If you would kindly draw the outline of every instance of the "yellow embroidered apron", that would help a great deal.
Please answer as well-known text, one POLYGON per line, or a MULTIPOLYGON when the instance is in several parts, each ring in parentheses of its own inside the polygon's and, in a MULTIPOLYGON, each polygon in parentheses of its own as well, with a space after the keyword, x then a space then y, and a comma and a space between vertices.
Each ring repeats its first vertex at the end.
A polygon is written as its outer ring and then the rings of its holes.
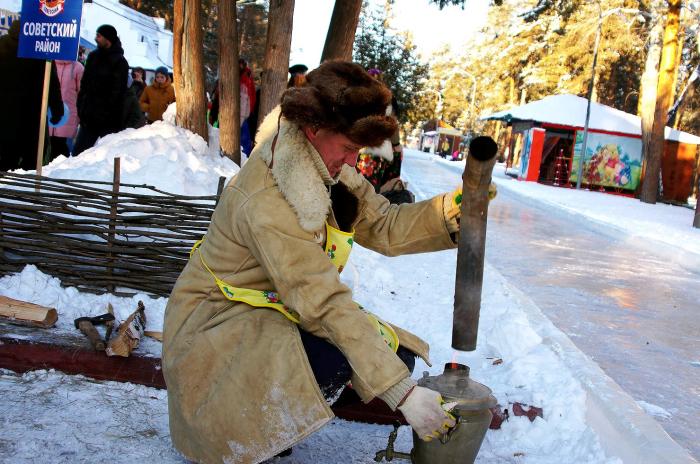
MULTIPOLYGON (((205 262, 200 251, 199 256, 203 266, 211 274, 224 297, 229 300, 243 302, 254 307, 264 307, 277 310, 294 323, 300 323, 300 316, 298 312, 284 305, 276 291, 257 290, 235 287, 218 278, 205 262)), ((340 274, 347 263, 354 241, 354 232, 344 232, 331 226, 326 222, 326 239, 325 252, 340 274)), ((358 308, 364 312, 377 331, 392 350, 396 352, 399 346, 398 336, 390 325, 366 310, 358 303, 358 308)), ((204 239, 196 242, 190 252, 190 258, 198 250, 204 239)))

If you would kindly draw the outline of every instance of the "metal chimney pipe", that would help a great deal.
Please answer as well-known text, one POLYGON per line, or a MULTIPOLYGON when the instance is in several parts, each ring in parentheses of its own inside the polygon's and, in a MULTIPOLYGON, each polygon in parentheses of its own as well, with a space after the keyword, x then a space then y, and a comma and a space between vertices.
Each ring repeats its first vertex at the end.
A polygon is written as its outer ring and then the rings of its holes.
POLYGON ((461 205, 460 233, 458 247, 453 320, 452 347, 457 350, 472 351, 476 348, 482 289, 488 204, 488 189, 491 181, 492 171, 496 161, 497 145, 491 137, 481 136, 470 141, 469 151, 463 175, 463 193, 461 205))

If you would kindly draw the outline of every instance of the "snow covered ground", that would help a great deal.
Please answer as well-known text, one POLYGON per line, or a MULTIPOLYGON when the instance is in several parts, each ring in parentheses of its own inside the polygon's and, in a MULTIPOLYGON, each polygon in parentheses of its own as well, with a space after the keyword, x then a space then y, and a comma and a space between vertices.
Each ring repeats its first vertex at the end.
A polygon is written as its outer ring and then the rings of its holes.
MULTIPOLYGON (((419 361, 413 377, 419 377, 424 370, 437 375, 445 362, 456 360, 471 366, 472 378, 490 387, 503 408, 517 401, 543 408, 544 418, 510 417, 500 430, 488 432, 477 463, 580 463, 661 462, 661 453, 675 462, 693 462, 634 401, 625 394, 544 317, 526 295, 510 286, 493 267, 486 265, 478 348, 472 353, 456 353, 450 346, 456 251, 387 258, 357 246, 341 278, 355 291, 355 299, 379 315, 417 333, 431 343, 432 368, 419 361)), ((185 462, 172 448, 167 425, 166 392, 135 385, 99 381, 42 370, 18 376, 6 370, 0 374, 2 431, 0 438, 0 463, 46 462, 185 462)), ((122 182, 152 184, 164 191, 191 194, 210 194, 215 191, 219 175, 232 176, 238 167, 206 147, 202 139, 165 122, 135 130, 130 130, 104 138, 97 147, 75 158, 55 160, 44 172, 53 176, 110 180, 113 156, 122 156, 122 182)), ((700 253, 700 232, 691 228, 693 211, 661 205, 637 208, 631 199, 623 209, 618 198, 587 192, 573 192, 499 178, 499 188, 511 188, 538 201, 546 201, 621 229, 634 220, 647 225, 656 241, 675 233, 676 241, 668 246, 699 246, 690 252, 700 253)), ((148 314, 147 330, 161 330, 165 300, 139 295, 132 298, 85 294, 60 286, 60 282, 28 265, 21 273, 0 278, 0 294, 54 307, 59 311, 58 330, 74 330, 72 322, 77 316, 102 314, 110 302, 118 319, 125 319, 143 299, 148 314)), ((291 456, 273 460, 280 463, 371 463, 377 450, 384 449, 391 427, 352 423, 339 419, 296 446, 291 456)), ((411 447, 410 429, 402 427, 395 449, 408 452, 411 447)), ((158 356, 161 345, 150 339, 138 349, 158 356)), ((407 161, 413 156, 430 156, 409 151, 407 161)), ((420 183, 414 186, 420 197, 420 183)))

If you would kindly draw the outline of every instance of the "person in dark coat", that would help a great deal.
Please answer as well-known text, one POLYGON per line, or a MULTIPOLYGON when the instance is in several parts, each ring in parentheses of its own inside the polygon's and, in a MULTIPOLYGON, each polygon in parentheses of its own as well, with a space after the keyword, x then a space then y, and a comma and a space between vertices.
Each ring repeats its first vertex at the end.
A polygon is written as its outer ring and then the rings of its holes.
POLYGON ((123 111, 127 88, 128 72, 128 66, 120 40, 114 27, 110 25, 102 25, 97 30, 95 40, 98 45, 97 49, 90 54, 87 59, 78 97, 77 106, 80 122, 80 128, 76 139, 74 151, 76 155, 93 146, 98 138, 124 129, 123 111))
POLYGON ((295 87, 299 87, 304 85, 306 72, 308 71, 308 67, 303 64, 295 64, 288 69, 290 76, 290 78, 287 84, 287 88, 295 87))
POLYGON ((125 128, 139 128, 146 125, 146 118, 141 109, 139 99, 136 94, 138 87, 133 85, 131 81, 131 76, 129 76, 123 111, 123 124, 125 128))
MULTIPOLYGON (((0 89, 2 89, 2 111, 0 111, 0 171, 19 169, 32 170, 36 168, 42 97, 45 67, 45 61, 17 57, 20 27, 20 20, 14 20, 8 34, 0 38, 0 89)), ((51 63, 51 68, 48 104, 52 114, 52 123, 57 123, 63 115, 63 105, 60 85, 55 64, 51 63)), ((44 147, 48 150, 48 135, 44 147)))
POLYGON ((133 89, 135 96, 139 100, 143 92, 146 87, 146 83, 144 82, 145 76, 145 70, 141 67, 134 67, 131 73, 132 82, 129 88, 133 89))

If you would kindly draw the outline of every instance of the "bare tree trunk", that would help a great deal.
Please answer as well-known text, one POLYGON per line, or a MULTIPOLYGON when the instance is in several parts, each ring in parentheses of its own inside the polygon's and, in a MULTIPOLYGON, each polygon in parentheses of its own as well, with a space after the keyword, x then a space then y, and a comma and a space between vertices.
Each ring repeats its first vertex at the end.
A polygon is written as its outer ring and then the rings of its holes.
POLYGON ((666 124, 668 111, 672 104, 675 87, 674 77, 676 73, 675 69, 678 43, 679 21, 681 6, 681 0, 668 0, 668 9, 664 34, 657 90, 656 104, 649 155, 644 161, 642 168, 642 187, 640 197, 641 202, 654 204, 657 200, 662 159, 664 148, 664 131, 666 124))
POLYGON ((270 0, 268 19, 268 26, 267 41, 263 69, 258 124, 262 122, 267 114, 279 104, 282 94, 286 88, 293 24, 294 0, 270 0))
POLYGON ((202 31, 200 18, 201 0, 174 0, 174 24, 173 29, 174 51, 174 80, 177 102, 177 110, 176 121, 178 125, 191 131, 203 137, 205 141, 208 140, 208 130, 206 118, 206 103, 203 61, 202 31))
POLYGON ((239 51, 236 18, 237 14, 235 0, 218 0, 219 12, 219 133, 221 153, 233 160, 236 164, 241 165, 240 139, 240 79, 238 63, 239 51))
MULTIPOLYGON (((653 21, 655 21, 649 35, 649 43, 644 72, 641 78, 639 105, 638 111, 641 118, 642 142, 642 181, 647 160, 650 159, 651 142, 655 108, 658 78, 658 68, 661 52, 661 45, 663 28, 660 17, 655 17, 653 21)), ((638 189, 638 193, 641 194, 641 184, 638 189)))
POLYGON ((329 27, 321 59, 321 62, 332 59, 352 60, 352 54, 354 41, 360 13, 362 5, 362 0, 336 0, 329 27))

